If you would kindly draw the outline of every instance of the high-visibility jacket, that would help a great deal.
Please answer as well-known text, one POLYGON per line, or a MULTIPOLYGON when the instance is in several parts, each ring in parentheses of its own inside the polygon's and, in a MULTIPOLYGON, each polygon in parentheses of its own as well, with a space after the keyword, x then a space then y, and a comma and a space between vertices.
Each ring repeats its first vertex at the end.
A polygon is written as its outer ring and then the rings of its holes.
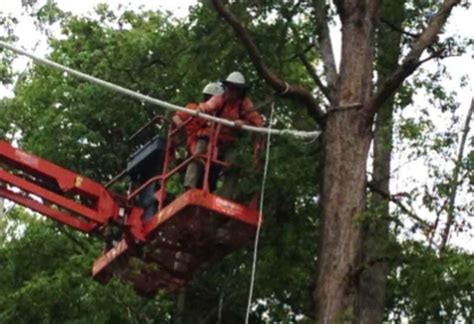
MULTIPOLYGON (((249 98, 245 98, 232 102, 227 102, 224 95, 219 96, 213 96, 211 99, 204 103, 199 104, 199 108, 206 113, 213 113, 218 117, 233 121, 238 120, 242 120, 247 124, 259 127, 263 126, 263 120, 260 114, 256 111, 252 102, 249 98)), ((236 130, 231 127, 223 126, 219 135, 219 143, 233 143, 236 139, 236 130)), ((208 129, 202 128, 198 132, 198 136, 202 136, 207 135, 208 129)))
MULTIPOLYGON (((206 126, 205 120, 198 118, 192 116, 185 112, 179 111, 174 114, 179 117, 181 121, 186 122, 190 118, 192 119, 185 127, 187 139, 187 146, 190 151, 193 152, 197 142, 198 138, 198 133, 201 128, 206 126)), ((194 103, 188 103, 185 107, 189 109, 194 110, 198 109, 198 104, 194 103)))

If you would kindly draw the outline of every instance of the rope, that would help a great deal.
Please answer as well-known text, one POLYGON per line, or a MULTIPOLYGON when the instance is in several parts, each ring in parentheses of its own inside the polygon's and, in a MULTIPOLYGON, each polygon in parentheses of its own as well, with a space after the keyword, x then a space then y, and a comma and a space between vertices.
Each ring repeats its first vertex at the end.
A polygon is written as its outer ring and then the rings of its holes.
MULTIPOLYGON (((41 58, 24 50, 17 48, 3 41, 0 41, 0 47, 8 49, 20 55, 28 57, 37 63, 42 64, 60 71, 68 73, 88 82, 93 83, 108 89, 136 99, 145 102, 167 109, 185 112, 190 115, 212 121, 230 127, 237 127, 235 122, 195 111, 157 99, 151 97, 114 84, 67 67, 47 59, 41 58)), ((274 135, 291 135, 300 138, 317 138, 321 133, 321 131, 310 131, 312 132, 284 129, 280 129, 282 130, 245 125, 237 126, 241 129, 248 131, 265 134, 271 133, 274 135)))
MULTIPOLYGON (((245 323, 248 324, 251 308, 253 293, 256 271, 257 260, 258 252, 258 248, 260 236, 261 227, 264 201, 265 188, 268 171, 271 141, 270 143, 272 132, 267 132, 267 141, 265 158, 264 171, 263 175, 261 191, 260 195, 259 212, 259 219, 254 243, 253 260, 251 278, 249 292, 248 302, 245 323)), ((274 103, 272 103, 271 111, 268 129, 271 130, 274 114, 274 103)))

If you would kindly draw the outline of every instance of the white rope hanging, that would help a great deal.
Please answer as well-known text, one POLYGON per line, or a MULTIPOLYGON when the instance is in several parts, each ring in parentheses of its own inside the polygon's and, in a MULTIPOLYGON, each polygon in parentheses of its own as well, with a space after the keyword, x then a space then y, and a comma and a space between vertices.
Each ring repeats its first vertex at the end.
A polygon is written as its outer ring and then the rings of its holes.
MULTIPOLYGON (((37 63, 42 64, 60 71, 68 73, 88 82, 93 83, 113 91, 139 100, 145 102, 167 109, 185 112, 190 115, 212 121, 226 126, 235 127, 236 123, 233 121, 217 117, 169 103, 131 90, 114 84, 67 67, 47 59, 39 57, 26 51, 15 47, 5 42, 0 40, 0 47, 8 49, 20 55, 28 57, 37 63)), ((248 131, 265 134, 271 133, 274 135, 289 135, 300 138, 318 138, 322 131, 301 131, 289 129, 271 129, 246 125, 244 125, 239 128, 248 131)))
MULTIPOLYGON (((249 293, 245 323, 248 324, 250 315, 252 302, 254 285, 256 273, 256 269, 258 253, 258 249, 259 243, 263 212, 264 200, 265 188, 268 171, 270 153, 271 141, 271 137, 272 133, 270 130, 267 134, 265 160, 263 176, 261 189, 259 207, 259 217, 255 239, 254 244, 252 269, 249 293)), ((268 129, 271 130, 274 114, 274 103, 272 103, 269 124, 268 129)))

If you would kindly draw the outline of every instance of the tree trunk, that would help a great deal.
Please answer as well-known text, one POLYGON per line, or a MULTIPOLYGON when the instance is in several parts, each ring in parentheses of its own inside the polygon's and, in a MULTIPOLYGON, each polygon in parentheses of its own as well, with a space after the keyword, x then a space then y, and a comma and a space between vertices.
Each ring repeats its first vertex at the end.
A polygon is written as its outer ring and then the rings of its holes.
POLYGON ((370 126, 374 116, 368 116, 367 108, 372 89, 372 74, 373 68, 375 29, 379 1, 362 2, 353 0, 345 1, 339 12, 342 22, 342 53, 340 73, 337 91, 337 99, 338 107, 333 107, 327 118, 326 130, 324 136, 324 171, 322 193, 322 210, 323 224, 318 265, 317 285, 315 294, 316 318, 319 323, 331 323, 343 321, 357 321, 356 307, 359 288, 357 279, 362 249, 362 239, 359 218, 366 208, 366 167, 371 135, 370 126), (349 106, 353 107, 359 103, 362 105, 358 108, 343 108, 349 106))
MULTIPOLYGON (((325 114, 312 94, 302 87, 289 84, 279 77, 267 66, 251 34, 241 21, 220 0, 210 0, 216 10, 232 27, 249 54, 251 61, 260 77, 283 97, 291 99, 305 106, 310 114, 321 126, 325 131, 323 145, 325 155, 323 161, 324 166, 321 195, 322 215, 322 230, 315 289, 314 293, 316 316, 316 320, 321 323, 332 323, 348 319, 361 323, 361 305, 366 303, 361 300, 360 276, 364 269, 363 238, 364 234, 359 217, 364 213, 366 206, 366 168, 369 146, 371 141, 374 116, 378 109, 425 60, 421 60, 422 53, 434 42, 454 6, 460 3, 460 0, 444 0, 437 13, 413 44, 405 57, 381 84, 372 97, 373 85, 372 75, 374 66, 375 33, 379 19, 379 7, 390 2, 377 0, 333 0, 342 24, 342 52, 339 76, 324 50, 323 63, 330 66, 331 75, 338 80, 331 82, 332 77, 326 78, 335 95, 328 95, 332 108, 325 114)), ((316 28, 320 33, 318 40, 331 41, 323 30, 316 28)), ((320 1, 313 1, 316 10, 322 9, 320 1)), ((325 23, 324 14, 317 19, 325 23)))
MULTIPOLYGON (((371 212, 371 216, 368 220, 369 223, 364 225, 363 242, 363 249, 364 253, 363 262, 363 269, 359 279, 360 283, 359 300, 358 308, 361 323, 381 323, 384 315, 384 303, 386 280, 389 270, 387 261, 383 258, 389 233, 389 202, 386 198, 378 194, 373 193, 370 204, 372 208, 371 212)), ((376 127, 374 137, 374 154, 373 177, 374 185, 380 190, 389 194, 392 139, 392 99, 391 102, 386 104, 378 113, 376 127)))
POLYGON ((357 292, 357 281, 354 276, 359 265, 361 249, 361 233, 357 218, 361 215, 365 208, 366 163, 370 139, 368 132, 360 133, 360 119, 355 110, 346 112, 336 112, 328 118, 328 127, 325 136, 325 168, 323 184, 323 228, 321 250, 319 258, 316 299, 317 315, 318 322, 325 323, 331 323, 341 320, 352 319, 357 292))
POLYGON ((181 324, 185 323, 184 318, 186 309, 185 308, 186 292, 186 288, 183 288, 177 293, 176 308, 173 323, 176 324, 181 324))
MULTIPOLYGON (((384 306, 386 283, 389 270, 387 262, 384 258, 389 235, 389 200, 378 193, 372 193, 370 204, 372 211, 364 230, 363 239, 364 263, 360 278, 360 292, 358 310, 360 323, 382 323, 384 315, 384 306)), ((393 111, 394 100, 393 95, 378 111, 375 125, 374 140, 373 185, 381 192, 390 193, 391 160, 393 137, 393 111)), ((377 70, 379 79, 385 79, 390 72, 396 69, 400 54, 401 33, 394 30, 386 24, 379 25, 377 40, 377 70)), ((388 22, 394 27, 401 29, 404 18, 404 1, 394 1, 383 5, 382 20, 388 22)))

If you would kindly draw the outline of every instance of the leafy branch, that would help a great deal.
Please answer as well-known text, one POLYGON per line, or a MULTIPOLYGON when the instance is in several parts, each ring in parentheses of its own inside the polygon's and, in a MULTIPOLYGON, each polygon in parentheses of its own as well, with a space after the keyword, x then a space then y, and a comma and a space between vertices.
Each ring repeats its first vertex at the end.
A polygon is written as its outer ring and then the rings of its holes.
POLYGON ((260 76, 277 92, 283 97, 289 98, 295 100, 304 104, 310 116, 316 120, 321 127, 324 127, 324 120, 325 114, 319 103, 314 97, 310 91, 298 85, 293 85, 284 80, 268 67, 250 32, 228 8, 220 0, 210 0, 216 11, 232 28, 243 45, 247 50, 251 61, 260 76))
MULTIPOLYGON (((453 8, 461 2, 461 0, 445 0, 436 14, 414 43, 410 51, 405 57, 400 65, 383 81, 371 100, 370 108, 374 114, 377 111, 387 99, 391 97, 396 90, 400 87, 404 80, 414 72, 419 66, 437 56, 432 55, 426 59, 421 59, 422 54, 428 47, 434 43, 443 26, 444 26, 453 8)), ((442 55, 438 51, 435 55, 442 55)))

